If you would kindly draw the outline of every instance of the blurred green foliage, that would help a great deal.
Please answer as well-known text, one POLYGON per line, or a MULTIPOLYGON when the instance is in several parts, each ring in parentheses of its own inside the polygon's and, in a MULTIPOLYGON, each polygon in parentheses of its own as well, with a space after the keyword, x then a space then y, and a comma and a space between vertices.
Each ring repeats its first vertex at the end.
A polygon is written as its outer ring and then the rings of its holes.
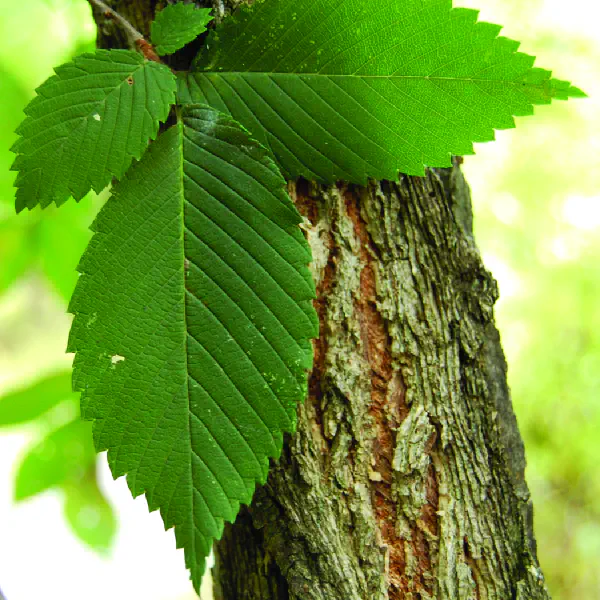
MULTIPOLYGON (((86 198, 79 205, 72 203, 59 210, 34 211, 17 217, 14 210, 13 173, 9 170, 13 159, 10 147, 16 138, 13 132, 23 117, 22 109, 31 98, 35 89, 51 72, 52 67, 68 59, 71 55, 94 49, 94 26, 87 3, 68 0, 23 0, 4 11, 0 26, 0 96, 2 100, 3 116, 0 122, 0 299, 23 281, 35 281, 30 286, 32 293, 53 294, 65 309, 77 279, 76 265, 90 238, 89 225, 101 202, 96 198, 86 198)), ((96 457, 91 438, 91 424, 80 421, 77 396, 71 390, 70 368, 33 381, 24 381, 0 398, 0 427, 26 425, 35 429, 36 440, 26 452, 17 469, 14 485, 14 499, 21 501, 51 488, 62 490, 66 520, 80 540, 98 552, 104 552, 110 547, 116 532, 116 520, 112 509, 97 486, 95 465, 96 457)))
POLYGON ((600 37, 594 23, 595 4, 578 0, 569 3, 541 0, 524 3, 517 0, 459 0, 462 6, 483 8, 483 19, 506 24, 503 34, 523 41, 524 51, 538 56, 539 66, 553 65, 557 77, 571 77, 586 90, 590 99, 536 109, 536 118, 517 120, 517 130, 499 133, 497 143, 477 146, 477 156, 466 158, 465 167, 473 192, 477 241, 491 270, 499 280, 501 297, 496 313, 509 366, 509 378, 515 410, 525 443, 528 464, 527 477, 532 496, 539 557, 553 600, 594 600, 600 597, 600 305, 600 126, 598 66, 600 62, 600 37))
POLYGON ((117 527, 116 517, 112 508, 99 489, 96 480, 96 473, 94 469, 88 469, 84 477, 77 480, 72 479, 63 483, 62 487, 65 494, 64 515, 68 523, 79 539, 100 554, 104 554, 109 551, 114 540, 117 527))
MULTIPOLYGON (((537 118, 518 121, 518 130, 499 133, 497 143, 477 147, 478 156, 467 158, 465 168, 473 189, 477 239, 489 267, 499 279, 502 297, 496 310, 510 369, 509 376, 515 408, 526 445, 529 483, 533 497, 539 556, 554 600, 594 600, 600 597, 600 387, 600 156, 600 113, 597 99, 537 109, 537 118)), ((65 306, 77 278, 75 267, 90 236, 87 228, 102 201, 92 197, 54 209, 14 216, 10 147, 25 104, 54 66, 93 46, 94 29, 85 0, 0 0, 6 4, 0 24, 0 241, 0 299, 25 280, 40 279, 42 294, 54 294, 65 306)), ((64 492, 65 517, 79 538, 100 552, 109 548, 116 526, 114 514, 98 488, 89 445, 89 430, 77 421, 77 409, 65 372, 37 380, 21 382, 21 389, 0 400, 0 426, 33 421, 38 440, 24 458, 17 476, 17 496, 24 497, 53 484, 64 492), (71 458, 65 465, 52 467, 42 478, 38 469, 66 451, 71 458)), ((459 0, 455 4, 484 9, 484 19, 507 24, 507 36, 525 41, 524 50, 542 57, 538 63, 555 65, 557 76, 574 80, 593 98, 600 98, 600 80, 597 75, 600 58, 600 41, 592 26, 585 0, 560 3, 550 0, 459 0)))
POLYGON ((76 406, 77 394, 71 391, 71 370, 67 370, 53 374, 34 382, 29 386, 9 392, 0 398, 0 426, 6 426, 26 423, 40 417, 64 401, 70 401, 76 406))
POLYGON ((82 479, 87 470, 95 463, 95 452, 91 438, 91 423, 79 419, 75 419, 48 434, 37 444, 30 448, 21 463, 17 472, 15 486, 15 500, 20 501, 67 482, 82 479))

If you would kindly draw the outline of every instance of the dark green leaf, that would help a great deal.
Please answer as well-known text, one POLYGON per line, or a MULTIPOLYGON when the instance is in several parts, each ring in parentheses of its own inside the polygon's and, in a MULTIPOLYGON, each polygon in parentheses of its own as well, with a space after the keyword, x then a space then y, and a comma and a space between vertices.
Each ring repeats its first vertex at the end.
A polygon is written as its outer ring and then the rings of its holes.
POLYGON ((547 104, 552 100, 585 95, 567 82, 551 79, 549 71, 532 68, 534 58, 517 52, 518 43, 498 36, 500 26, 476 22, 477 11, 451 7, 451 0, 294 0, 260 0, 242 8, 210 34, 204 51, 195 65, 199 71, 180 78, 180 102, 202 102, 233 116, 270 150, 288 178, 303 177, 331 183, 339 179, 364 184, 368 178, 395 179, 399 171, 422 176, 425 166, 450 167, 452 155, 473 154, 473 143, 494 140, 494 130, 514 127, 514 117, 533 114, 533 104, 547 104))
POLYGON ((312 303, 315 291, 309 270, 310 250, 298 226, 302 220, 285 191, 285 182, 264 150, 231 119, 203 106, 183 108, 179 123, 161 135, 142 160, 117 187, 93 225, 95 234, 80 264, 81 276, 69 309, 75 314, 68 349, 76 353, 74 383, 82 393, 82 415, 95 420, 94 438, 98 451, 108 449, 108 461, 115 477, 125 474, 134 496, 145 492, 151 511, 160 508, 166 527, 174 527, 178 546, 184 547, 187 565, 197 589, 214 539, 221 536, 224 522, 234 520, 240 504, 250 502, 256 483, 266 481, 270 458, 280 455, 284 431, 294 430, 296 405, 306 395, 306 373, 312 362, 311 338, 317 335, 317 319, 312 303))
POLYGON ((156 52, 160 55, 171 54, 195 39, 199 35, 205 31, 208 24, 213 18, 210 14, 211 9, 197 9, 193 3, 187 4, 179 2, 167 6, 157 14, 155 21, 151 24, 151 39, 156 48, 156 52))

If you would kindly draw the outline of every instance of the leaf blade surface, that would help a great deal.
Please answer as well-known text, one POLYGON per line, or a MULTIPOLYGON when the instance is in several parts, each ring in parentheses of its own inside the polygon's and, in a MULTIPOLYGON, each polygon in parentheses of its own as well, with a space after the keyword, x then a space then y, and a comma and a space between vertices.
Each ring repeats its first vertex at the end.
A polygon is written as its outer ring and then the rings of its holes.
POLYGON ((16 212, 39 205, 44 208, 54 201, 58 206, 72 196, 78 201, 91 189, 99 192, 110 183, 112 177, 121 177, 134 159, 139 160, 149 141, 157 136, 159 122, 164 121, 175 98, 175 82, 173 74, 166 66, 144 59, 140 54, 124 50, 99 50, 93 54, 83 54, 56 69, 56 73, 37 89, 37 95, 25 109, 26 118, 16 131, 21 136, 11 148, 17 155, 11 169, 19 171, 16 181, 16 212))
POLYGON ((179 3, 168 5, 158 13, 151 26, 151 38, 156 50, 159 55, 171 54, 182 48, 206 30, 206 26, 214 18, 210 15, 211 9, 199 9, 193 4, 179 3))
POLYGON ((283 433, 294 429, 296 404, 306 395, 306 373, 313 359, 310 338, 316 335, 317 324, 312 302, 314 289, 307 266, 311 254, 298 226, 301 219, 284 190, 285 183, 267 154, 233 120, 205 107, 183 108, 179 123, 160 135, 143 158, 117 187, 93 226, 95 234, 79 268, 82 273, 69 309, 75 314, 68 350, 75 351, 74 387, 82 392, 82 417, 95 420, 94 438, 98 451, 108 449, 108 460, 114 476, 126 475, 133 495, 146 494, 150 510, 160 509, 166 528, 174 526, 178 547, 185 547, 186 561, 197 589, 213 539, 221 536, 224 521, 233 521, 241 503, 249 503, 256 483, 266 480, 269 458, 281 452, 283 433))
POLYGON ((330 183, 338 179, 364 184, 368 177, 395 179, 399 171, 422 176, 425 166, 450 167, 452 154, 473 154, 473 143, 494 139, 494 130, 514 127, 514 116, 532 115, 533 105, 549 103, 552 98, 580 97, 583 93, 566 82, 550 78, 550 72, 532 67, 534 58, 517 52, 518 43, 498 36, 499 26, 476 22, 476 11, 452 8, 450 0, 386 0, 298 1, 290 11, 285 0, 270 0, 242 8, 210 35, 206 47, 197 60, 197 71, 179 77, 181 99, 202 102, 232 115, 270 149, 287 178, 304 177, 330 183))

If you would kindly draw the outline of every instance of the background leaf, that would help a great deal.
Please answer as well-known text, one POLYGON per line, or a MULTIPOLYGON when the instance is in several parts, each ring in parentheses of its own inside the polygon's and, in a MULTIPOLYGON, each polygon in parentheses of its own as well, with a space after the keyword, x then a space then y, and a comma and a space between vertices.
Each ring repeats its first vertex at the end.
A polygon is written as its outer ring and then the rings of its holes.
POLYGON ((211 9, 197 9, 193 3, 187 4, 180 2, 168 5, 156 15, 155 21, 151 24, 151 38, 156 50, 159 55, 171 54, 195 39, 199 35, 205 31, 208 24, 213 18, 210 14, 211 9))
POLYGON ((109 184, 112 176, 120 177, 129 167, 133 158, 139 159, 146 148, 148 141, 156 136, 159 122, 166 119, 173 101, 175 88, 173 73, 163 65, 147 61, 138 53, 122 50, 100 50, 93 54, 83 54, 56 69, 56 74, 37 89, 37 95, 24 111, 28 116, 17 130, 21 137, 12 147, 17 156, 12 168, 19 171, 15 184, 18 188, 16 196, 17 212, 40 205, 43 209, 53 201, 59 206, 71 196, 79 201, 92 187, 97 193, 109 184))
POLYGON ((95 461, 95 454, 91 434, 91 424, 78 419, 52 432, 39 443, 31 448, 20 464, 16 477, 15 490, 15 499, 18 501, 26 499, 52 487, 63 483, 73 478, 80 478, 95 461))
POLYGON ((74 384, 82 392, 82 415, 95 420, 94 438, 98 451, 108 449, 108 462, 115 477, 125 474, 134 497, 145 492, 151 511, 160 508, 166 528, 174 526, 178 547, 184 547, 187 565, 197 589, 214 539, 221 536, 224 522, 234 520, 241 502, 249 503, 256 483, 266 481, 270 457, 280 455, 284 431, 294 430, 297 402, 306 397, 306 371, 312 367, 311 338, 317 335, 318 324, 312 303, 315 291, 309 270, 310 250, 298 226, 302 220, 285 191, 285 182, 264 150, 234 121, 206 107, 184 108, 179 123, 161 135, 142 160, 117 187, 92 227, 96 233, 80 264, 80 278, 69 310, 75 314, 68 350, 76 352, 74 384))
POLYGON ((198 101, 230 114, 271 150, 287 178, 304 177, 330 183, 340 179, 364 184, 368 177, 394 180, 400 172, 423 176, 424 166, 451 167, 451 155, 473 154, 473 143, 494 140, 494 130, 514 127, 514 116, 532 115, 533 105, 585 94, 565 82, 550 78, 550 72, 532 68, 534 58, 517 52, 518 43, 498 36, 500 26, 476 22, 477 11, 451 8, 451 0, 373 0, 365 3, 348 0, 294 0, 292 9, 286 0, 269 0, 241 8, 210 35, 196 65, 200 72, 180 76, 180 101, 198 101))
POLYGON ((93 217, 103 202, 91 192, 87 197, 77 204, 73 203, 57 208, 53 206, 49 207, 40 215, 35 238, 32 242, 37 250, 36 264, 66 305, 72 296, 78 277, 76 267, 83 253, 91 238, 89 227, 93 217))
POLYGON ((29 385, 3 395, 0 399, 0 427, 25 423, 42 415, 66 399, 74 399, 77 395, 71 390, 71 369, 52 374, 29 385))
POLYGON ((99 554, 106 554, 112 546, 117 532, 117 520, 112 508, 98 487, 95 468, 91 467, 83 478, 74 483, 68 483, 63 486, 65 497, 64 511, 65 517, 75 535, 83 542, 99 554))
POLYGON ((77 280, 76 266, 91 237, 89 224, 102 202, 91 193, 90 198, 82 200, 78 205, 64 206, 58 210, 55 206, 48 207, 43 215, 35 213, 8 216, 4 219, 0 219, 0 280, 0 294, 6 291, 18 280, 33 273, 43 274, 54 290, 67 303, 71 296, 77 280))
POLYGON ((0 295, 4 292, 17 280, 24 274, 33 261, 34 257, 34 253, 30 243, 31 223, 26 221, 16 222, 10 217, 0 221, 0 272, 0 295))

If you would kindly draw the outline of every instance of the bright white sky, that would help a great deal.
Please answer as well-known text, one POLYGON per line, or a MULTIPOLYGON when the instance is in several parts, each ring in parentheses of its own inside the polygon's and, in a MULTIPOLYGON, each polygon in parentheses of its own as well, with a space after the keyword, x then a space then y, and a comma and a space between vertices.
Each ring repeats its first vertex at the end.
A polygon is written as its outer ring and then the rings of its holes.
MULTIPOLYGON (((103 457, 101 458, 102 484, 119 515, 119 534, 113 553, 104 559, 85 549, 72 535, 63 521, 61 503, 58 494, 49 493, 17 506, 12 501, 12 484, 16 462, 32 439, 34 431, 18 430, 0 435, 0 585, 8 600, 35 600, 41 598, 52 600, 139 600, 186 600, 194 598, 183 563, 182 551, 176 551, 172 532, 165 533, 158 513, 149 514, 144 498, 132 499, 124 480, 112 481, 103 457)), ((600 21, 600 5, 593 0, 544 0, 534 20, 526 26, 534 29, 562 31, 600 47, 597 28, 600 21)), ((54 315, 58 323, 55 338, 37 340, 20 361, 31 373, 41 361, 51 347, 59 354, 65 346, 63 322, 65 318, 60 307, 49 306, 43 309, 54 315)), ((510 21, 510 12, 501 0, 460 0, 456 5, 481 9, 481 20, 501 23, 510 21)), ((0 349, 0 388, 7 385, 23 372, 8 351, 0 349)), ((0 306, 0 324, 18 306, 23 307, 25 290, 18 290, 0 306)), ((567 203, 565 218, 577 220, 580 214, 575 206, 576 202, 586 202, 586 198, 567 203)), ((572 73, 563 73, 589 92, 596 81, 590 77, 587 82, 572 73)), ((505 34, 518 40, 524 24, 516 23, 507 27, 505 34)), ((39 311, 39 305, 30 304, 29 310, 39 311)), ((489 160, 493 151, 491 146, 486 152, 489 160)), ((594 204, 597 213, 600 204, 597 200, 594 204)), ((548 64, 540 57, 539 64, 548 64)))

